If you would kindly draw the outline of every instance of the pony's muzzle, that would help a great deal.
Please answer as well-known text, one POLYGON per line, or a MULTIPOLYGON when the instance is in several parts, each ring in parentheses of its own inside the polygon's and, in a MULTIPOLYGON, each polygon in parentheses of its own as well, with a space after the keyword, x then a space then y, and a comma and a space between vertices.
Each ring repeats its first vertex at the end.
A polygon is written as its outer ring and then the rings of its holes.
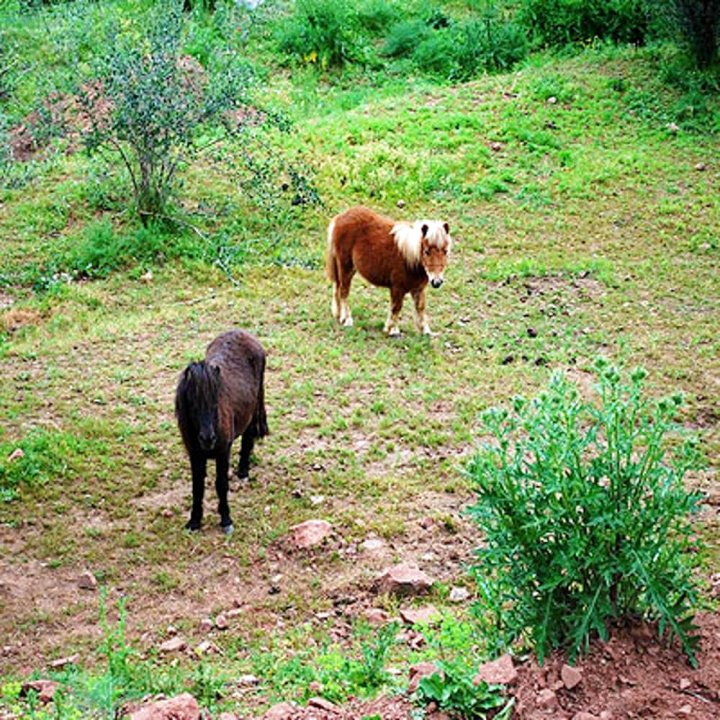
POLYGON ((206 451, 210 451, 214 449, 216 444, 217 438, 216 434, 214 432, 210 434, 204 433, 200 434, 198 439, 202 450, 206 451))
POLYGON ((430 282, 433 288, 440 288, 443 283, 443 278, 435 277, 437 278, 432 278, 430 282))

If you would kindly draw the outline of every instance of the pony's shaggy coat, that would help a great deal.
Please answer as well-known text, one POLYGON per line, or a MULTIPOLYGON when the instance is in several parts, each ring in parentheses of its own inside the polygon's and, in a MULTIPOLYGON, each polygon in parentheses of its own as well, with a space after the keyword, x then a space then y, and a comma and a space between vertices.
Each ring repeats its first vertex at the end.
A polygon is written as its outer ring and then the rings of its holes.
POLYGON ((335 318, 344 326, 353 325, 352 317, 347 300, 352 279, 356 271, 372 284, 390 289, 391 305, 384 331, 391 335, 399 334, 399 318, 405 295, 410 292, 415 302, 417 327, 424 333, 429 334, 430 330, 426 312, 426 290, 428 282, 438 288, 443 282, 443 277, 452 244, 448 223, 421 219, 414 223, 396 222, 360 205, 338 215, 329 223, 326 274, 334 284, 332 311, 335 318))
POLYGON ((249 462, 255 440, 268 434, 264 395, 265 352, 259 342, 251 335, 243 331, 235 330, 220 335, 209 344, 204 361, 191 363, 182 373, 177 388, 175 406, 179 428, 191 462, 193 490, 193 506, 187 527, 192 530, 198 530, 202 524, 204 486, 208 458, 216 461, 216 484, 222 528, 226 533, 233 530, 227 498, 231 447, 234 440, 242 434, 238 473, 241 479, 248 478, 249 462))

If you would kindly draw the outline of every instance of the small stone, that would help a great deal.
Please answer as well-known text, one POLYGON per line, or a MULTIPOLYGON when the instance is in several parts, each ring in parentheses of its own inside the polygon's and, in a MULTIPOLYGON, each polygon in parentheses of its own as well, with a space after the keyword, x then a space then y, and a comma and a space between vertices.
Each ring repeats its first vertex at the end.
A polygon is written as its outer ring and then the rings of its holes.
POLYGON ((24 451, 20 448, 16 448, 11 452, 7 458, 8 462, 13 462, 24 457, 25 455, 24 451))
POLYGON ((692 685, 692 681, 687 678, 682 678, 680 681, 679 686, 682 691, 686 690, 692 685))
POLYGON ((427 593, 435 581, 415 565, 410 563, 402 563, 384 571, 375 581, 374 586, 376 592, 382 594, 389 594, 399 596, 409 596, 427 593))
POLYGON ((188 693, 184 693, 176 697, 147 704, 129 715, 129 720, 198 720, 200 717, 200 710, 197 702, 193 696, 188 693))
POLYGON ((589 712, 581 711, 572 716, 572 720, 598 720, 597 716, 589 712))
POLYGON ((332 533, 332 527, 330 523, 324 520, 316 520, 307 521, 291 527, 293 544, 299 549, 305 549, 317 546, 323 542, 332 533))
POLYGON ((314 495, 310 497, 310 502, 313 506, 317 506, 321 504, 325 501, 325 496, 321 495, 314 495))
POLYGON ((686 704, 678 709, 678 714, 687 715, 692 715, 693 711, 692 706, 688 704, 686 704))
POLYGON ((199 631, 205 633, 209 633, 213 628, 213 621, 209 618, 203 618, 199 624, 199 631))
POLYGON ((500 152, 503 148, 502 144, 500 142, 494 141, 490 143, 490 149, 495 152, 500 152))
POLYGON ((147 272, 143 274, 140 278, 141 282, 148 284, 152 282, 154 276, 152 270, 148 270, 147 272))
POLYGON ((461 587, 453 587, 450 592, 448 598, 449 601, 455 603, 460 603, 464 602, 468 599, 470 595, 469 591, 465 588, 461 587))
POLYGON ((80 656, 77 653, 70 656, 62 657, 54 660, 49 663, 49 666, 54 669, 59 669, 71 664, 77 664, 80 656))
POLYGON ((217 647, 209 640, 204 640, 197 645, 194 652, 198 655, 204 655, 215 654, 219 652, 217 647))
POLYGON ((527 328, 527 333, 528 337, 533 338, 537 337, 538 335, 538 331, 534 328, 532 327, 528 327, 530 328, 527 328))
POLYGON ((536 697, 536 703, 539 707, 548 708, 555 708, 558 704, 557 694, 552 690, 547 688, 538 693, 536 697))
POLYGON ((183 637, 176 636, 164 642, 159 647, 159 651, 163 653, 183 652, 187 647, 187 643, 183 637))
POLYGON ((321 697, 313 697, 308 700, 308 707, 312 707, 317 708, 326 712, 336 714, 340 713, 340 709, 333 703, 321 697))
POLYGON ((571 690, 579 684, 582 680, 582 675, 579 670, 569 665, 564 664, 561 669, 561 679, 566 689, 571 690))
POLYGON ((220 612, 215 619, 215 626, 220 630, 225 630, 229 628, 229 623, 225 614, 220 612))
POLYGON ((295 706, 287 702, 283 702, 273 706, 262 716, 264 720, 290 720, 295 712, 295 706))
POLYGON ((236 681, 238 685, 243 686, 250 686, 257 685, 261 682, 259 678, 251 674, 243 674, 238 677, 236 681))
POLYGON ((679 130, 679 126, 675 123, 673 122, 669 122, 666 127, 668 131, 672 134, 676 134, 679 130))
POLYGON ((704 162, 700 162, 695 165, 695 170, 697 171, 701 171, 701 172, 706 170, 706 165, 704 162))
POLYGON ((440 614, 436 607, 429 605, 418 608, 406 608, 400 610, 400 617, 407 625, 429 625, 440 619, 440 614))
POLYGON ((405 207, 406 204, 404 200, 400 199, 399 199, 396 204, 397 207, 401 209, 405 207))
POLYGON ((478 672, 473 680, 473 684, 479 684, 481 681, 489 684, 512 684, 517 680, 518 674, 514 666, 513 661, 510 655, 506 654, 499 658, 485 663, 478 668, 478 672))
POLYGON ((384 610, 377 608, 370 608, 364 611, 363 616, 369 625, 380 626, 386 624, 389 620, 389 614, 384 610))
POLYGON ((409 672, 409 680, 408 691, 411 693, 416 691, 422 678, 431 676, 438 672, 442 673, 434 663, 428 662, 421 662, 410 667, 409 672))
POLYGON ((550 104, 556 104, 557 102, 557 98, 554 96, 552 96, 548 98, 547 102, 550 104))
POLYGON ((56 691, 59 686, 59 683, 51 680, 42 679, 23 683, 21 687, 20 695, 24 697, 30 692, 33 691, 38 694, 38 699, 42 704, 46 704, 52 701, 56 691))
POLYGON ((93 574, 89 571, 84 571, 79 577, 77 581, 77 586, 81 589, 92 590, 96 590, 98 586, 97 580, 93 574))
POLYGON ((360 550, 367 553, 376 553, 380 552, 386 548, 386 544, 381 538, 372 537, 368 538, 360 544, 360 550))

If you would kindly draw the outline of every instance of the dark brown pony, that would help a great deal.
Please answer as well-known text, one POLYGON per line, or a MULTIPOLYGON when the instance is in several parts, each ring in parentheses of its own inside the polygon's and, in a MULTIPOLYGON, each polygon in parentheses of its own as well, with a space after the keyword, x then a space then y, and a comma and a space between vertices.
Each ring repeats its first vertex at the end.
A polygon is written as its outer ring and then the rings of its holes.
POLYGON ((328 227, 327 277, 335 284, 331 311, 341 325, 350 326, 354 323, 347 300, 352 279, 356 271, 372 284, 389 288, 391 297, 390 313, 383 329, 390 335, 400 335, 398 323, 405 295, 410 292, 415 303, 417 328, 425 334, 431 334, 426 311, 426 290, 428 282, 436 289, 442 285, 452 242, 447 222, 420 220, 413 224, 393 221, 359 205, 335 217, 328 227))
POLYGON ((175 406, 179 428, 191 462, 193 492, 192 512, 186 527, 191 530, 199 530, 202 524, 204 488, 208 458, 216 462, 216 489, 219 502, 220 525, 227 535, 233 530, 227 498, 231 447, 234 440, 242 434, 242 441, 237 474, 241 480, 248 478, 250 457, 255 440, 268 434, 264 395, 265 352, 259 342, 251 335, 243 331, 234 330, 218 336, 208 347, 203 361, 190 363, 181 375, 177 388, 175 406))

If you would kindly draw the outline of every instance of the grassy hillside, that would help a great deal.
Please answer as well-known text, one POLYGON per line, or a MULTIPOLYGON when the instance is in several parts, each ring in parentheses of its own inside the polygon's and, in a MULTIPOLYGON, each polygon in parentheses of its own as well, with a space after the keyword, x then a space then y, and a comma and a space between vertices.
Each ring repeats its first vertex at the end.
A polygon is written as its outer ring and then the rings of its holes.
MULTIPOLYGON (((593 47, 567 58, 538 53, 510 72, 454 84, 424 75, 287 69, 274 60, 271 35, 257 27, 258 63, 272 63, 259 95, 292 117, 294 132, 271 139, 282 152, 310 167, 323 206, 265 205, 204 163, 187 171, 179 225, 144 231, 127 211, 127 182, 76 151, 56 158, 38 178, 2 191, 0 321, 4 380, 0 385, 0 529, 2 561, 0 631, 7 647, 0 658, 6 698, 14 698, 13 677, 78 651, 85 674, 104 668, 98 592, 78 589, 77 578, 88 569, 105 589, 112 618, 124 597, 128 636, 144 657, 166 669, 138 691, 178 687, 193 678, 210 707, 255 707, 276 698, 306 698, 309 680, 329 682, 338 652, 358 652, 365 635, 336 610, 347 600, 362 607, 376 572, 392 561, 415 560, 442 582, 431 600, 445 607, 450 586, 471 585, 463 570, 479 537, 463 513, 472 491, 460 468, 477 440, 479 412, 520 392, 530 394, 545 385, 552 369, 564 369, 585 388, 596 355, 647 367, 653 393, 681 391, 688 400, 682 421, 701 435, 710 468, 691 479, 710 499, 696 526, 704 539, 704 579, 720 570, 717 501, 719 359, 718 176, 717 98, 689 109, 687 95, 657 79, 667 50, 593 47), (255 333, 269 353, 266 397, 271 435, 256 448, 257 461, 248 487, 232 482, 230 502, 237 532, 227 540, 216 528, 213 492, 207 492, 205 531, 191 535, 182 531, 190 499, 189 469, 173 419, 173 397, 178 374, 219 332, 238 326, 255 333), (340 330, 330 316, 330 289, 322 270, 326 223, 333 214, 359 202, 401 219, 436 216, 449 222, 458 243, 442 289, 427 293, 433 337, 418 336, 406 305, 401 339, 385 338, 386 293, 356 279, 350 299, 356 326, 340 330), (174 677, 157 649, 173 625, 193 646, 206 638, 200 620, 236 608, 228 630, 210 636, 221 655, 184 656, 174 677), (316 516, 331 521, 335 534, 329 546, 315 553, 294 552, 285 539, 291 525, 316 516), (94 280, 71 272, 97 249, 125 241, 121 263, 94 280), (246 672, 263 677, 258 692, 213 695, 224 676, 246 672), (310 646, 328 667, 302 674, 289 659, 310 646), (385 541, 381 555, 363 552, 360 543, 376 535, 385 541)), ((434 650, 392 649, 398 668, 434 650)), ((81 697, 92 697, 82 673, 63 677, 81 697)), ((96 689, 97 707, 110 708, 115 700, 96 689)))

